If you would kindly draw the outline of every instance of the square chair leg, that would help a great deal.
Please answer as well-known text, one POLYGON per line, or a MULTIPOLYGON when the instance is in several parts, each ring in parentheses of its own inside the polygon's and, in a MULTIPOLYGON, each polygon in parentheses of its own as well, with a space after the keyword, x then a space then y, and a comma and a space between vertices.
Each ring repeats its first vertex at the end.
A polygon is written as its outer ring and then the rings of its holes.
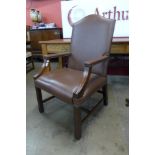
POLYGON ((41 89, 36 87, 35 86, 37 98, 38 104, 38 108, 40 113, 43 113, 44 111, 43 103, 42 98, 42 96, 41 89))
POLYGON ((82 126, 81 118, 81 114, 80 107, 74 107, 74 131, 75 139, 79 140, 81 137, 81 124, 82 126))

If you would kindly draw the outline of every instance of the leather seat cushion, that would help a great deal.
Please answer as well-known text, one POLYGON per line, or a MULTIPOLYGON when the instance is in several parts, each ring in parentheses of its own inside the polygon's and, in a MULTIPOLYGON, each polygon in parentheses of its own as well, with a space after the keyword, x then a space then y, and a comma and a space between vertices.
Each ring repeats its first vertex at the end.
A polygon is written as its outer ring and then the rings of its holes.
POLYGON ((106 81, 106 78, 102 76, 99 76, 95 74, 91 74, 89 82, 87 86, 84 94, 81 98, 73 100, 73 93, 75 89, 79 86, 82 80, 83 76, 83 71, 76 70, 68 68, 64 68, 62 69, 54 70, 48 73, 46 73, 41 76, 35 80, 35 84, 37 88, 38 87, 48 92, 67 103, 73 103, 78 104, 82 103, 85 99, 104 85, 106 81))

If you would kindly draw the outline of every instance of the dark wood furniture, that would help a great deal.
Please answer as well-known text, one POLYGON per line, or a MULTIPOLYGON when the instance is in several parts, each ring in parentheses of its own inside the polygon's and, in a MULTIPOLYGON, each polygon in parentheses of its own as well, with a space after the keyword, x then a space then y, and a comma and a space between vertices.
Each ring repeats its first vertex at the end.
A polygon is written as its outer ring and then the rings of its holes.
POLYGON ((31 46, 33 55, 34 56, 40 56, 42 55, 41 44, 40 46, 39 41, 51 40, 56 39, 61 39, 62 37, 62 29, 60 28, 51 28, 49 29, 34 29, 32 30, 31 28, 30 33, 31 46))
POLYGON ((35 68, 34 66, 33 55, 32 57, 32 52, 28 51, 26 53, 26 73, 27 73, 35 68), (31 64, 31 66, 28 65, 31 64))
POLYGON ((82 125, 85 120, 94 112, 101 103, 104 105, 108 105, 107 82, 107 74, 108 60, 110 52, 111 42, 114 30, 115 20, 110 19, 106 19, 101 16, 97 15, 90 15, 85 17, 78 22, 73 25, 71 48, 71 53, 64 53, 44 55, 44 62, 41 69, 39 73, 34 76, 34 80, 36 91, 37 98, 38 102, 38 108, 40 113, 44 113, 44 107, 43 103, 51 98, 56 97, 69 104, 73 107, 74 119, 74 133, 76 139, 80 139, 82 132, 82 125), (50 66, 50 59, 57 57, 68 56, 69 57, 68 68, 64 68, 53 70, 50 66), (93 108, 89 109, 84 107, 84 104, 87 99, 91 97, 94 93, 98 91, 102 93, 101 98, 97 104, 93 108), (43 90, 53 95, 53 96, 47 99, 43 100, 41 90, 43 90), (84 117, 80 114, 82 109, 86 114, 84 117))
POLYGON ((34 64, 33 57, 31 50, 31 46, 30 35, 29 30, 30 32, 30 26, 26 25, 26 73, 27 73, 35 68, 34 64), (29 65, 30 63, 31 65, 32 66, 29 65))

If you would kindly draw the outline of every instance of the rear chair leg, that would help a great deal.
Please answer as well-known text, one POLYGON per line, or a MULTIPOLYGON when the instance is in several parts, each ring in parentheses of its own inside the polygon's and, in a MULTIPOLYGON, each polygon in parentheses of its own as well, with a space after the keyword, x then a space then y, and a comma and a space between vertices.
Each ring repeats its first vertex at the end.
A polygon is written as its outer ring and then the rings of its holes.
POLYGON ((43 103, 42 98, 42 96, 41 89, 36 87, 35 86, 37 98, 38 104, 38 108, 40 113, 43 113, 44 111, 43 103))
POLYGON ((108 104, 108 99, 107 88, 107 84, 102 87, 103 95, 103 101, 105 106, 109 105, 108 104))
POLYGON ((74 131, 75 139, 79 140, 81 137, 81 124, 82 126, 81 118, 81 114, 80 107, 74 107, 74 131))

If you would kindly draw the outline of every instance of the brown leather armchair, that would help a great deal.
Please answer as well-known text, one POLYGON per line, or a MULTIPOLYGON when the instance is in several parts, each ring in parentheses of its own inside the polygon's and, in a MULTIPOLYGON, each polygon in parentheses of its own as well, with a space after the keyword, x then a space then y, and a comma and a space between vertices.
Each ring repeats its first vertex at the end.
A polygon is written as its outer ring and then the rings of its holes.
POLYGON ((73 26, 71 45, 71 53, 52 54, 50 55, 44 56, 44 62, 42 68, 40 72, 34 76, 34 80, 38 102, 38 106, 40 113, 43 113, 44 111, 43 103, 51 98, 56 97, 67 103, 71 104, 73 106, 74 116, 74 125, 75 131, 74 131, 76 140, 81 138, 81 126, 84 121, 96 108, 102 101, 104 105, 108 105, 107 96, 107 70, 108 60, 115 23, 115 20, 110 19, 106 19, 101 16, 97 15, 90 15, 75 23, 73 26), (58 57, 59 56, 69 56, 68 68, 64 68, 55 70, 52 70, 50 66, 50 58, 58 57), (103 93, 103 99, 96 104, 92 110, 89 110, 82 107, 85 100, 89 98, 92 94, 97 91, 103 93), (53 95, 50 98, 43 100, 42 99, 41 89, 50 93, 53 95), (81 118, 81 109, 88 113, 84 118, 81 118))

